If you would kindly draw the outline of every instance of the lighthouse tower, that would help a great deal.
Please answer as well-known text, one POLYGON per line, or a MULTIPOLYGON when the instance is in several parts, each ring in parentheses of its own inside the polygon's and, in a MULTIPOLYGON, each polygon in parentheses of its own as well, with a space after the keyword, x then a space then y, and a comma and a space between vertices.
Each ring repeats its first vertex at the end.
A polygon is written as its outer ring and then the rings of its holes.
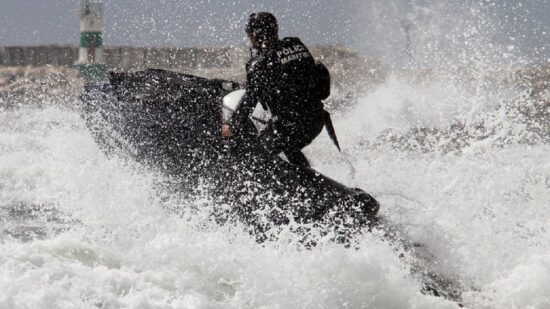
POLYGON ((102 3, 89 0, 81 0, 80 13, 80 41, 79 56, 77 61, 75 67, 83 77, 89 80, 103 80, 106 76, 106 66, 104 61, 103 42, 102 24, 103 20, 103 10, 102 3))

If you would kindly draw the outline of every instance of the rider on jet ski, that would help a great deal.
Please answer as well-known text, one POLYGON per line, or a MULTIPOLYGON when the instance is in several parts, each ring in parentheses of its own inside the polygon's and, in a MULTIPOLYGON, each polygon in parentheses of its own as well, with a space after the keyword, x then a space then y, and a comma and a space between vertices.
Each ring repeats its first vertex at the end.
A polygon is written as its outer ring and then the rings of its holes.
POLYGON ((294 164, 309 167, 309 162, 300 150, 310 144, 321 131, 328 117, 328 113, 324 111, 322 101, 330 94, 330 76, 325 66, 316 62, 307 48, 298 38, 287 38, 279 39, 277 19, 270 13, 261 12, 251 14, 245 29, 253 49, 257 53, 246 63, 246 92, 240 107, 231 120, 231 127, 225 124, 222 128, 222 134, 224 138, 234 135, 242 138, 246 136, 254 138, 269 153, 277 155, 283 152, 289 161, 294 164), (249 118, 258 102, 265 110, 270 109, 272 117, 267 126, 257 137, 253 135, 255 131, 249 118))

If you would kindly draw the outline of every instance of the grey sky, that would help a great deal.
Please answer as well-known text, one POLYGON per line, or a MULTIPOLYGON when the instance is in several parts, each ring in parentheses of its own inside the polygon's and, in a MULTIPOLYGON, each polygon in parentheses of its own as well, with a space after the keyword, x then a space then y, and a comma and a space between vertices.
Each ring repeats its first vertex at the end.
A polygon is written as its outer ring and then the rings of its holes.
MULTIPOLYGON (((550 58, 550 0, 503 0, 499 1, 439 0, 398 0, 392 1, 370 0, 300 0, 257 1, 247 0, 213 1, 205 0, 104 0, 105 12, 105 43, 112 45, 155 46, 220 46, 245 44, 243 26, 250 12, 261 10, 272 11, 279 18, 282 36, 300 36, 307 44, 336 44, 358 49, 367 54, 374 54, 390 63, 407 56, 407 46, 417 58, 431 58, 434 50, 442 51, 439 56, 444 57, 469 44, 472 52, 483 53, 483 49, 497 48, 531 58, 545 59, 550 58), (403 27, 409 25, 410 44, 407 45, 407 36, 403 27)), ((78 40, 78 0, 0 0, 0 46, 52 44, 76 44, 78 40)))

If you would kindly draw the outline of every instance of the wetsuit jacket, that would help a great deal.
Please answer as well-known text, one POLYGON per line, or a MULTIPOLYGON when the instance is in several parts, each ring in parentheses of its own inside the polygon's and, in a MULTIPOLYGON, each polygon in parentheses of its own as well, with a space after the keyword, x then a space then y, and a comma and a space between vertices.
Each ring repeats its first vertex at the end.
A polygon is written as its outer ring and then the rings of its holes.
POLYGON ((315 74, 315 61, 308 49, 298 38, 285 38, 276 42, 267 47, 259 50, 258 54, 249 61, 246 66, 247 78, 246 95, 232 122, 233 130, 238 132, 247 126, 248 119, 257 103, 261 103, 264 108, 269 107, 275 121, 280 125, 288 128, 295 127, 307 128, 311 119, 318 119, 318 114, 322 111, 323 105, 320 98, 316 95, 317 80, 315 74))

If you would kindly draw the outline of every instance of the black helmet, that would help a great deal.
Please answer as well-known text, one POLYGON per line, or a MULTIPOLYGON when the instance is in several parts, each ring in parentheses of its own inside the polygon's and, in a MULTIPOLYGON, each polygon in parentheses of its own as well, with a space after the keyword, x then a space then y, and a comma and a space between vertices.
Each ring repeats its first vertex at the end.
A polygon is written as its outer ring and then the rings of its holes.
POLYGON ((253 37, 260 42, 262 42, 269 38, 277 37, 278 33, 278 24, 276 19, 274 15, 270 13, 266 12, 260 12, 251 14, 246 25, 245 31, 249 35, 253 37))

